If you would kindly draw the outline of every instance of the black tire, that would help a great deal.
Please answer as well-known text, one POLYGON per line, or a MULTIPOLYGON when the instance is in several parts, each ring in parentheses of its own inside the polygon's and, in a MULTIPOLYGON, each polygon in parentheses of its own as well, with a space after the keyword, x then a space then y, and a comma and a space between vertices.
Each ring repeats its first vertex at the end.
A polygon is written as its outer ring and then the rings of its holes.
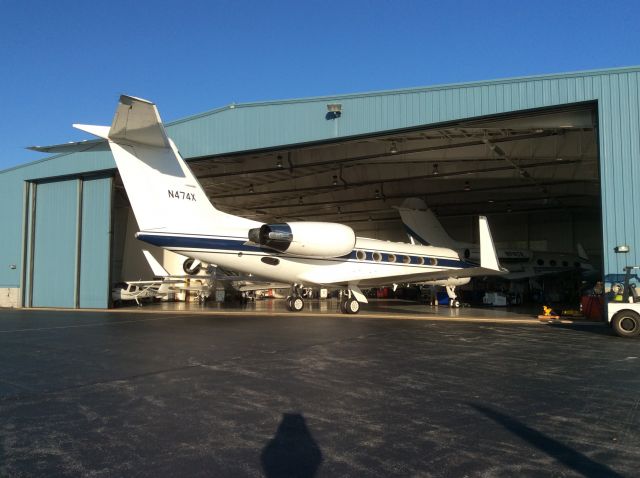
POLYGON ((455 300, 452 300, 451 305, 452 308, 458 308, 460 307, 460 303, 457 299, 453 299, 455 300))
POLYGON ((304 308, 304 301, 301 296, 296 296, 292 298, 291 303, 291 310, 295 312, 299 312, 303 310, 304 308))
POLYGON ((347 312, 347 303, 348 299, 343 299, 345 300, 341 300, 339 306, 340 304, 340 310, 341 312, 346 314, 347 312))
POLYGON ((346 312, 349 314, 357 314, 360 309, 360 305, 359 303, 356 299, 352 298, 346 301, 346 312))
POLYGON ((640 335, 640 315, 634 311, 628 310, 622 310, 615 314, 612 320, 612 326, 616 334, 622 337, 626 337, 628 338, 640 335))
POLYGON ((200 261, 194 268, 193 265, 196 259, 191 258, 187 258, 183 263, 183 270, 186 274, 191 275, 196 275, 201 271, 202 267, 202 263, 200 261))
POLYGON ((286 306, 289 311, 293 311, 292 303, 292 299, 294 299, 290 296, 289 295, 286 299, 286 306))

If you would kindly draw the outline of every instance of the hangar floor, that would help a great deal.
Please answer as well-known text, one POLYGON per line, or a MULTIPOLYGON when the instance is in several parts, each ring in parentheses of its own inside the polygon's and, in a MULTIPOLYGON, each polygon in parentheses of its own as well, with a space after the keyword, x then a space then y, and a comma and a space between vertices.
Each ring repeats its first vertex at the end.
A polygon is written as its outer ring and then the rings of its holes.
MULTIPOLYGON (((405 319, 416 320, 447 320, 508 323, 539 323, 537 316, 541 313, 541 306, 497 307, 462 307, 457 309, 446 306, 432 306, 408 300, 394 299, 369 299, 369 304, 363 304, 360 312, 356 315, 346 315, 340 312, 337 299, 314 299, 305 301, 305 309, 295 316, 315 316, 361 318, 405 319)), ((234 314, 271 315, 292 315, 287 309, 284 299, 268 299, 238 303, 228 303, 210 302, 205 304, 178 302, 161 302, 146 304, 142 307, 132 306, 118 308, 114 311, 132 313, 149 313, 162 312, 234 314)), ((582 319, 581 323, 590 324, 594 323, 582 319)))
POLYGON ((615 476, 635 476, 640 455, 639 373, 637 342, 612 337, 604 327, 550 327, 452 322, 314 317, 156 313, 149 315, 127 313, 7 310, 0 315, 0 476, 615 476))

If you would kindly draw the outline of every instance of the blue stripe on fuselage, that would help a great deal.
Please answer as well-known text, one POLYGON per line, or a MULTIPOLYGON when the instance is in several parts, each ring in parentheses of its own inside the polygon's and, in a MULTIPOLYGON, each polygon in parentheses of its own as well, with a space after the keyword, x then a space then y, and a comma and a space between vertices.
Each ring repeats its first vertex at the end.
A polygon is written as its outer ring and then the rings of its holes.
MULTIPOLYGON (((216 251, 230 251, 262 253, 272 255, 281 253, 256 245, 248 244, 246 240, 231 237, 209 236, 190 236, 173 234, 173 235, 138 233, 136 237, 143 241, 156 246, 177 249, 192 249, 216 251)), ((435 267, 439 266, 450 268, 467 268, 476 267, 476 265, 459 260, 426 256, 415 256, 405 252, 380 251, 385 259, 382 263, 390 265, 405 266, 410 264, 388 262, 389 253, 396 255, 407 255, 411 257, 411 265, 420 265, 416 257, 423 257, 425 266, 435 267), (436 259, 438 265, 430 264, 430 259, 436 259)), ((334 261, 338 260, 347 261, 357 261, 356 250, 342 257, 327 259, 302 256, 285 255, 285 257, 307 259, 334 261)), ((366 253, 366 262, 373 262, 373 252, 363 249, 366 253)))

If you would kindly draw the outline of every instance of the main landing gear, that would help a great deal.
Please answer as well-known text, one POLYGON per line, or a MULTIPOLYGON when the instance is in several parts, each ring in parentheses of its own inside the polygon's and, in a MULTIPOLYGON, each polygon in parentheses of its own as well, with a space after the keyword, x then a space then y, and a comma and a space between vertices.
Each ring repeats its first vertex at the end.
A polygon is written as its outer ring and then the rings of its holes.
POLYGON ((351 314, 357 314, 360 309, 360 304, 357 299, 354 298, 352 292, 349 290, 346 297, 342 297, 343 293, 339 299, 340 303, 340 309, 342 313, 351 314))
POLYGON ((455 292, 455 286, 447 285, 445 287, 447 294, 449 298, 449 306, 452 308, 458 308, 460 307, 460 303, 455 292))
POLYGON ((286 298, 286 303, 288 311, 299 312, 304 309, 304 301, 300 293, 300 288, 298 284, 293 284, 291 291, 291 295, 286 298))
MULTIPOLYGON (((345 292, 341 292, 339 298, 340 309, 342 313, 349 314, 357 314, 360 309, 360 301, 355 298, 359 296, 362 301, 366 303, 367 299, 356 286, 349 286, 352 287, 345 292)), ((300 284, 293 284, 290 295, 286 299, 286 305, 288 310, 294 312, 301 312, 304 308, 304 301, 300 292, 301 286, 300 284)))

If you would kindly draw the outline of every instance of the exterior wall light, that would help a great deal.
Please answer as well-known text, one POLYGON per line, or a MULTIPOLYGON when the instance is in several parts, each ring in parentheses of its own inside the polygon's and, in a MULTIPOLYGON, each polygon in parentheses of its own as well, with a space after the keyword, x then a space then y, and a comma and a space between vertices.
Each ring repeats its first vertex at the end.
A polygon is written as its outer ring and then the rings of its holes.
POLYGON ((619 245, 615 247, 614 248, 614 252, 617 253, 627 253, 630 251, 630 247, 627 245, 619 245))
POLYGON ((328 111, 325 117, 328 120, 336 119, 340 117, 341 117, 341 111, 342 105, 338 103, 334 103, 336 104, 327 104, 327 109, 328 111))

